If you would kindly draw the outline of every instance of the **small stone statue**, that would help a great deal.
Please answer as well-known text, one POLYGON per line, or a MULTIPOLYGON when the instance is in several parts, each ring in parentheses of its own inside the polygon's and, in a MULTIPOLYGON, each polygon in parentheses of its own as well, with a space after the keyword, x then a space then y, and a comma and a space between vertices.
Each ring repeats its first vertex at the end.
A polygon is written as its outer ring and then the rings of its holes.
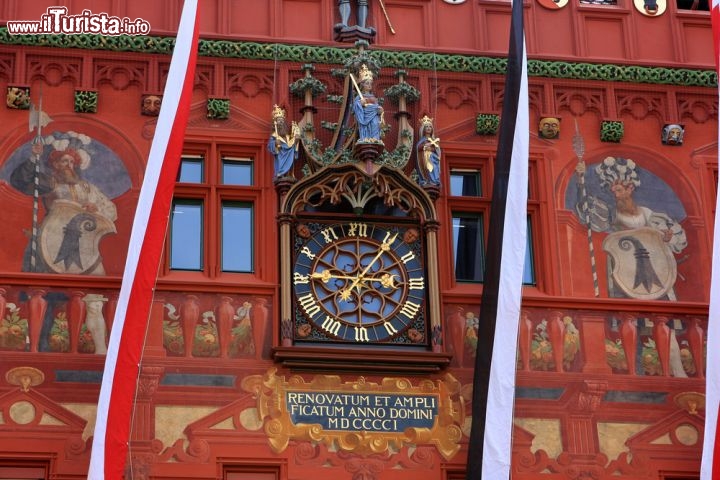
POLYGON ((425 115, 420 122, 419 140, 416 145, 417 161, 418 172, 420 176, 420 183, 423 185, 440 185, 440 164, 441 156, 440 139, 434 136, 434 132, 433 119, 425 115))
POLYGON ((684 133, 684 126, 677 124, 667 124, 663 127, 662 134, 662 144, 677 146, 682 145, 683 141, 684 133))
POLYGON ((539 136, 546 139, 555 139, 559 138, 560 130, 560 119, 555 117, 545 117, 540 119, 539 126, 539 136))
POLYGON ((288 127, 285 117, 285 110, 275 104, 272 113, 274 128, 267 145, 269 152, 274 156, 274 169, 275 179, 289 175, 295 160, 298 156, 298 149, 300 134, 300 130, 295 121, 288 127))
POLYGON ((378 100, 372 92, 374 77, 372 72, 364 63, 359 72, 359 79, 355 85, 358 94, 353 103, 353 111, 358 128, 358 141, 365 143, 382 143, 382 125, 384 125, 384 109, 379 105, 378 100))
MULTIPOLYGON (((362 40, 372 43, 376 34, 376 28, 367 25, 368 17, 368 8, 369 0, 338 0, 338 7, 340 19, 340 23, 334 25, 335 40, 340 42, 353 43, 362 40), (352 25, 350 21, 352 10, 351 2, 355 4, 357 9, 356 14, 356 24, 352 25)), ((381 0, 379 1, 384 13, 385 11, 381 0)))
POLYGON ((147 116, 158 116, 159 114, 162 101, 162 95, 147 94, 142 96, 141 105, 141 114, 147 116))

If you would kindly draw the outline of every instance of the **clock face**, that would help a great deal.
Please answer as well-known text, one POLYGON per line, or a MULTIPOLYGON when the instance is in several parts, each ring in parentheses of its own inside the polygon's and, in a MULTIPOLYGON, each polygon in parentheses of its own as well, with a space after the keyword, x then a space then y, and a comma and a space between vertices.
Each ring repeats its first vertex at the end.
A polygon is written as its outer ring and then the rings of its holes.
POLYGON ((311 225, 309 237, 296 245, 293 281, 296 305, 296 340, 319 341, 341 341, 357 343, 406 343, 425 344, 427 335, 424 327, 425 281, 421 243, 416 229, 385 226, 360 222, 311 225))

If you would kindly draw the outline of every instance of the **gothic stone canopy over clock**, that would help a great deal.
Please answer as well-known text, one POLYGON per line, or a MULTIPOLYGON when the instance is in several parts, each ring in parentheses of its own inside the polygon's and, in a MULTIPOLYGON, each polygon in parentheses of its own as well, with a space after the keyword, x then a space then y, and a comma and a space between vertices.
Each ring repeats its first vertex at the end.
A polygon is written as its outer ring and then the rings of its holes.
POLYGON ((283 198, 280 214, 282 345, 274 350, 275 359, 290 367, 335 366, 342 369, 363 370, 436 371, 448 364, 449 356, 443 352, 438 299, 436 221, 434 205, 427 193, 399 169, 376 165, 368 171, 361 163, 328 166, 294 184, 283 198))

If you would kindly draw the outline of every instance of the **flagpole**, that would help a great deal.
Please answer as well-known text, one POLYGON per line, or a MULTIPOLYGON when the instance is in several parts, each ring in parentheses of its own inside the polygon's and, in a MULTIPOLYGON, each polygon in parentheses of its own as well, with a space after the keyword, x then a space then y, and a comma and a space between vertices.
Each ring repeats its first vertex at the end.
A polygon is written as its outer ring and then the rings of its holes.
POLYGON ((594 245, 593 241, 591 219, 588 202, 588 198, 585 181, 585 164, 583 160, 585 149, 584 141, 579 131, 579 127, 576 118, 575 125, 576 130, 572 142, 574 151, 578 159, 578 178, 582 199, 582 210, 587 228, 587 235, 588 243, 595 298, 600 296, 598 275, 597 271, 594 245))
MULTIPOLYGON (((37 272, 38 238, 39 197, 40 160, 42 153, 33 153, 34 157, 33 196, 32 223, 30 250, 30 272, 37 272)), ((32 145, 42 144, 42 125, 43 121, 42 116, 42 90, 40 93, 38 112, 34 112, 36 121, 34 128, 37 132, 33 140, 32 145)), ((31 122, 33 118, 33 112, 31 109, 31 122)))

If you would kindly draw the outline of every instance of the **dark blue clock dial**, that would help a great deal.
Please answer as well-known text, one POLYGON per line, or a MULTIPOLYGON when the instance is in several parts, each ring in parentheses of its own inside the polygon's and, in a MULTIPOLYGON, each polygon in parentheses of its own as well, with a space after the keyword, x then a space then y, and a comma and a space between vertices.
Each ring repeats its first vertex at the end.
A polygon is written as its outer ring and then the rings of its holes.
POLYGON ((303 333, 308 341, 329 341, 336 340, 361 343, 386 343, 401 338, 414 342, 422 342, 426 334, 422 325, 426 285, 421 249, 415 229, 382 226, 361 222, 349 222, 330 225, 320 225, 312 235, 296 249, 293 273, 293 283, 299 321, 297 330, 302 341, 303 333))

